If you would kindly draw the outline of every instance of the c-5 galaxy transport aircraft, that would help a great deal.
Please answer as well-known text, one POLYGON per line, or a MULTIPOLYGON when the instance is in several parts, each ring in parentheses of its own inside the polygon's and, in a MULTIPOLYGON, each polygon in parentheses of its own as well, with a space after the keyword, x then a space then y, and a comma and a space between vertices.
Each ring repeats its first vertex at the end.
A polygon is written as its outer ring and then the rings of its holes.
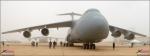
POLYGON ((75 13, 71 13, 59 14, 62 15, 71 15, 72 17, 72 21, 61 22, 57 23, 48 24, 36 26, 24 28, 10 31, 4 32, 2 34, 12 33, 15 32, 19 32, 23 31, 23 36, 27 38, 30 38, 31 34, 30 32, 34 30, 40 30, 41 32, 41 34, 45 35, 43 36, 48 36, 49 32, 48 28, 55 28, 66 27, 70 27, 71 29, 71 30, 66 38, 67 44, 72 45, 74 44, 72 43, 83 43, 83 48, 86 49, 95 49, 95 45, 94 43, 100 42, 108 36, 109 32, 109 31, 113 34, 110 34, 114 37, 118 37, 122 35, 120 34, 123 34, 125 39, 130 40, 134 39, 135 35, 144 36, 145 38, 145 35, 134 32, 133 32, 129 30, 124 29, 110 25, 108 23, 104 16, 101 14, 99 10, 95 9, 88 9, 83 15, 75 13), (73 15, 76 15, 81 16, 79 20, 75 21, 73 19, 73 15))

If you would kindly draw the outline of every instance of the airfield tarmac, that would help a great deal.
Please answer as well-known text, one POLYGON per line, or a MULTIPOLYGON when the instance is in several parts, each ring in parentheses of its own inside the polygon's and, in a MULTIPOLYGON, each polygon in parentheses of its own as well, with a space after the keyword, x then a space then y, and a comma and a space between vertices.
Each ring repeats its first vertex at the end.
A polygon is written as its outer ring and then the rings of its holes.
POLYGON ((150 50, 150 46, 146 45, 147 46, 134 46, 133 48, 129 48, 129 46, 119 45, 115 44, 117 45, 115 49, 116 50, 113 50, 111 45, 113 44, 109 43, 97 43, 96 46, 97 46, 95 50, 85 50, 81 48, 82 44, 75 44, 75 47, 62 47, 58 45, 55 49, 51 48, 50 50, 48 47, 48 43, 40 43, 38 47, 33 47, 28 44, 20 44, 16 43, 16 44, 9 43, 8 45, 10 46, 1 46, 1 52, 4 49, 10 49, 14 50, 15 56, 137 56, 136 51, 137 53, 137 50, 142 48, 146 48, 150 50))

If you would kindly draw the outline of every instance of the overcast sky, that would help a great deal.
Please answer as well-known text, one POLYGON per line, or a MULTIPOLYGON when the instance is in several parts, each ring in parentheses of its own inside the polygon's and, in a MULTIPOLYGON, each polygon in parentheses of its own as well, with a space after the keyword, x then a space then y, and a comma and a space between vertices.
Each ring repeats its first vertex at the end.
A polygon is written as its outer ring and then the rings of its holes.
MULTIPOLYGON (((105 17, 109 24, 115 26, 133 31, 147 35, 149 35, 149 1, 1 1, 1 30, 2 32, 12 30, 17 29, 34 26, 46 24, 50 23, 66 21, 71 20, 71 17, 69 16, 59 16, 56 14, 58 14, 69 12, 73 12, 71 11, 78 13, 83 14, 87 9, 94 8, 98 9, 105 17)), ((69 28, 62 28, 58 30, 56 29, 50 29, 50 36, 64 38, 68 35, 67 34, 69 28)), ((25 39, 22 35, 22 33, 14 33, 10 34, 6 34, 1 36, 6 38, 4 39, 19 40, 24 41, 25 39)), ((42 36, 38 30, 36 30, 32 32, 32 37, 38 36, 42 36)), ((76 20, 80 19, 78 18, 80 17, 75 17, 76 20)), ((111 36, 107 36, 110 38, 107 39, 111 39, 111 36)))

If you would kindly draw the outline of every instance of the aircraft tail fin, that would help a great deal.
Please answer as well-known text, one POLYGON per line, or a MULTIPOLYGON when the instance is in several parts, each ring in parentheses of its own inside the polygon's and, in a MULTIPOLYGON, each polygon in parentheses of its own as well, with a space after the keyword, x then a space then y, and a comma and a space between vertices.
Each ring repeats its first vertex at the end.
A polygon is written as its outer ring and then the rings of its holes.
POLYGON ((83 15, 76 13, 72 12, 70 13, 58 14, 59 15, 70 15, 72 19, 73 22, 74 19, 74 15, 81 16, 83 15))
POLYGON ((73 15, 82 16, 82 15, 77 13, 71 12, 72 13, 68 13, 58 14, 59 15, 68 15, 75 16, 73 15))

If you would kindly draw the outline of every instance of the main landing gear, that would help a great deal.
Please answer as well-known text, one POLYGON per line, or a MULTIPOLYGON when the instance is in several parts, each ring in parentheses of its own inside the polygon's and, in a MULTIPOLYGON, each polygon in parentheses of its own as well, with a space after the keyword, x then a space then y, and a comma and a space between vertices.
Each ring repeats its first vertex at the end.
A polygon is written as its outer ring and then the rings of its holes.
POLYGON ((95 49, 96 48, 95 44, 91 43, 84 43, 83 45, 83 49, 95 49))

